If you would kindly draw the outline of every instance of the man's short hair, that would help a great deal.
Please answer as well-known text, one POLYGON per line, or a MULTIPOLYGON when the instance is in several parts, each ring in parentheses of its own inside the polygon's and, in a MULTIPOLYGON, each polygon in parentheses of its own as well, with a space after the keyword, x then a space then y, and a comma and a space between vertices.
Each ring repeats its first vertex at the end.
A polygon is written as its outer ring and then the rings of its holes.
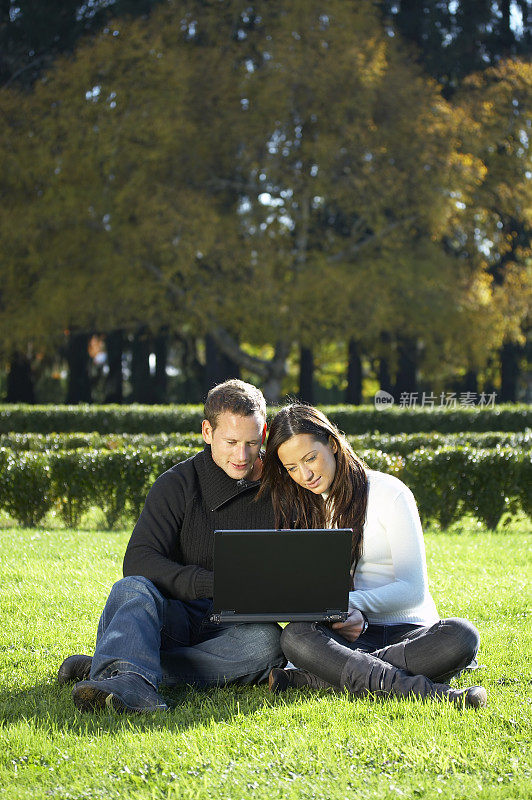
POLYGON ((212 388, 208 393, 204 408, 204 416, 215 430, 219 414, 226 411, 243 416, 249 416, 257 413, 266 420, 266 403, 262 392, 254 386, 238 379, 230 379, 212 388))

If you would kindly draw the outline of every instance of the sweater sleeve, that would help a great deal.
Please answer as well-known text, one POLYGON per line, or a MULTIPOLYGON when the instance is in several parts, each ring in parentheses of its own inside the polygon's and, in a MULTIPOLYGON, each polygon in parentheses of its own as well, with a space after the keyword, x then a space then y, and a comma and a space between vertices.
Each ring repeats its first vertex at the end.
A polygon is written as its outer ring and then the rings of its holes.
POLYGON ((191 600, 212 597, 213 591, 213 573, 199 566, 181 564, 173 559, 185 513, 185 494, 183 481, 178 475, 167 472, 158 478, 149 491, 145 504, 128 544, 124 558, 123 567, 124 576, 140 575, 150 580, 167 597, 184 600, 191 600))
POLYGON ((379 518, 384 528, 389 543, 393 568, 393 577, 391 581, 375 588, 351 591, 349 597, 349 609, 357 608, 367 614, 400 611, 414 607, 423 600, 428 586, 425 550, 421 523, 414 496, 408 488, 404 487, 395 497, 392 502, 384 504, 379 513, 379 518))

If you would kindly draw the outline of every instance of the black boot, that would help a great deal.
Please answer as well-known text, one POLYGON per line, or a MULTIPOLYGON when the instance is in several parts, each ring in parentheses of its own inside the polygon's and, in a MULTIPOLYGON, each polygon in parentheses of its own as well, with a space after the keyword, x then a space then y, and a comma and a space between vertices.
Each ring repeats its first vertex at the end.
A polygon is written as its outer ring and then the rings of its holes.
POLYGON ((415 675, 392 666, 369 654, 354 650, 343 668, 340 680, 340 686, 356 696, 364 696, 373 695, 379 697, 391 696, 398 697, 413 697, 453 703, 462 707, 480 708, 487 705, 487 692, 482 686, 474 686, 460 690, 451 688, 448 684, 435 683, 422 675, 415 675))
POLYGON ((273 668, 270 672, 268 682, 270 692, 275 694, 283 692, 290 688, 297 689, 308 687, 317 690, 336 690, 333 686, 317 676, 304 670, 296 669, 289 669, 273 668))
POLYGON ((456 690, 445 684, 435 683, 423 675, 415 675, 360 650, 352 650, 333 639, 324 627, 315 623, 297 623, 291 622, 284 628, 281 637, 281 644, 285 657, 314 677, 318 673, 317 679, 341 691, 345 689, 355 696, 391 696, 402 697, 413 696, 425 699, 441 700, 476 708, 486 706, 487 696, 483 687, 473 687, 463 690, 456 690))
POLYGON ((71 682, 76 682, 89 680, 92 662, 92 657, 82 654, 78 654, 66 658, 59 668, 57 676, 58 683, 63 684, 71 682))

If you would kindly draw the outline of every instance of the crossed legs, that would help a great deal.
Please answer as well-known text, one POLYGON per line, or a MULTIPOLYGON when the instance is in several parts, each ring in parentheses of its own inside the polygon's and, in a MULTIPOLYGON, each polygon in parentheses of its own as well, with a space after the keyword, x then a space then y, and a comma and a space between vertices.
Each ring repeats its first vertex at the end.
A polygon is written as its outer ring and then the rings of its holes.
POLYGON ((317 623, 291 623, 282 631, 281 642, 285 656, 303 672, 289 677, 292 685, 309 685, 319 688, 348 689, 352 694, 384 693, 402 696, 410 694, 423 697, 449 695, 452 700, 457 692, 444 683, 465 668, 475 657, 479 643, 478 631, 467 621, 452 617, 425 628, 416 627, 399 633, 398 641, 376 650, 371 644, 371 636, 351 644, 326 627, 317 623))

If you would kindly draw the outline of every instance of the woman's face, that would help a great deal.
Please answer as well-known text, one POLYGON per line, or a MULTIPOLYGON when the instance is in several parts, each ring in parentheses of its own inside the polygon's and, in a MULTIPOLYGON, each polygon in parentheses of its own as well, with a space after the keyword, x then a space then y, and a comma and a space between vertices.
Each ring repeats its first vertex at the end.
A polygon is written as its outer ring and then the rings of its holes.
POLYGON ((316 494, 320 494, 328 491, 333 483, 336 470, 336 463, 335 454, 337 450, 337 446, 331 436, 329 443, 325 444, 316 439, 310 434, 298 434, 291 437, 278 448, 277 455, 290 476, 296 483, 316 494))

